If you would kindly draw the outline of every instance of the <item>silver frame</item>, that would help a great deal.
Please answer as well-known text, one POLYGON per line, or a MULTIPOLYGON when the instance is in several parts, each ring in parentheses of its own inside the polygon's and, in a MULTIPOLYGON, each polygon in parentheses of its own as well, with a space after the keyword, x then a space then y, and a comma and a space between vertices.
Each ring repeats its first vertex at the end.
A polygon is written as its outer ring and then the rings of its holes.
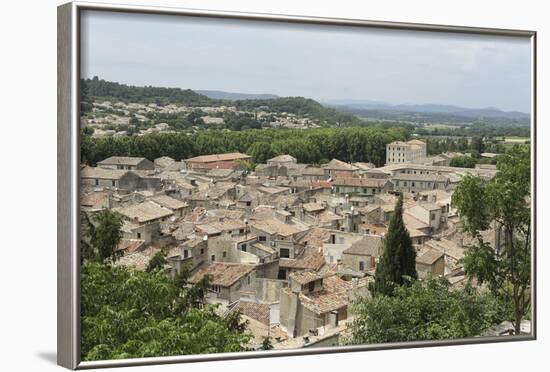
POLYGON ((116 5, 86 2, 72 2, 58 6, 58 160, 57 169, 58 195, 57 267, 58 271, 57 288, 57 364, 70 369, 80 369, 225 360, 364 351, 424 347, 536 340, 536 199, 536 123, 537 119, 536 90, 536 31, 391 22, 363 20, 220 11, 162 7, 116 5), (80 317, 79 264, 80 260, 79 241, 79 165, 80 161, 79 132, 80 28, 80 15, 82 10, 93 10, 114 12, 174 15, 215 18, 223 18, 272 22, 328 25, 407 30, 519 37, 527 37, 531 39, 532 53, 531 151, 532 163, 532 313, 531 335, 472 338, 440 341, 425 341, 283 350, 278 350, 161 357, 84 362, 80 362, 80 317))

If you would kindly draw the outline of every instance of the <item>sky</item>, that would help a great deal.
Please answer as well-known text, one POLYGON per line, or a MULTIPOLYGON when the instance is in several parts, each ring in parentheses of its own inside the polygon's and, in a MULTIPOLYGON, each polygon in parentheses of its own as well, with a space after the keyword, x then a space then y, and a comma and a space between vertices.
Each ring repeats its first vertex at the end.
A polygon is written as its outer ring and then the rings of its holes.
POLYGON ((81 21, 81 75, 86 78, 97 76, 103 79, 138 86, 146 85, 260 94, 267 93, 282 96, 301 96, 323 101, 338 100, 383 102, 394 104, 448 104, 471 108, 495 107, 507 111, 531 112, 531 44, 528 38, 379 29, 371 28, 297 24, 160 15, 84 11, 81 21))

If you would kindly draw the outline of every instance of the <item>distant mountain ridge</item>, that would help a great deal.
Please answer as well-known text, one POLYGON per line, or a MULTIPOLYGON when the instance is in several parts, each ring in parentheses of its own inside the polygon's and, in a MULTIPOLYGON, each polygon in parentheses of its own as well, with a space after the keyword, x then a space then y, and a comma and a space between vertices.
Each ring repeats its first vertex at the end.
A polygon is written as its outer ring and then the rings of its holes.
POLYGON ((197 93, 208 97, 212 99, 229 100, 238 100, 261 99, 276 99, 281 97, 273 94, 256 94, 244 93, 232 92, 213 90, 193 90, 197 93))
POLYGON ((326 101, 326 103, 334 107, 356 111, 364 110, 369 111, 373 111, 389 112, 394 111, 411 113, 436 114, 450 114, 455 116, 475 119, 482 118, 500 118, 514 120, 528 120, 531 116, 527 113, 516 111, 505 111, 492 107, 471 109, 453 105, 433 104, 400 104, 394 105, 386 103, 367 101, 362 101, 349 100, 347 104, 345 100, 326 101))

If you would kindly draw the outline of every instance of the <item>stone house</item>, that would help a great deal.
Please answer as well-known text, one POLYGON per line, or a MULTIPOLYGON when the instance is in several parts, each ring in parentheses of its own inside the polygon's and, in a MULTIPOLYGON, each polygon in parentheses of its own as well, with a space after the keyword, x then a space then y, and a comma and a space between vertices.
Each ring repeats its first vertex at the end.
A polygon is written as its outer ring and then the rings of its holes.
POLYGON ((382 237, 374 235, 365 235, 364 237, 354 243, 342 252, 342 266, 354 272, 364 273, 374 268, 377 260, 382 255, 383 249, 383 241, 382 237))
POLYGON ((425 278, 429 276, 443 276, 445 273, 445 254, 438 250, 427 250, 426 252, 416 258, 416 268, 419 278, 425 278))
POLYGON ((126 220, 122 228, 124 238, 133 239, 144 239, 147 243, 156 240, 160 237, 160 223, 167 220, 173 216, 173 211, 150 201, 145 202, 129 206, 115 209, 114 210, 124 216, 125 220, 126 220))
POLYGON ((393 190, 393 183, 385 179, 359 178, 337 178, 332 181, 333 190, 336 194, 343 195, 352 195, 350 194, 365 196, 371 196, 382 193, 386 193, 393 190))
POLYGON ((160 194, 151 198, 150 200, 159 205, 165 208, 169 209, 173 212, 173 216, 178 218, 183 216, 185 211, 190 206, 185 202, 180 200, 169 196, 164 194, 160 194))
POLYGON ((226 154, 221 154, 203 155, 183 160, 187 169, 197 169, 206 168, 204 169, 223 168, 224 164, 228 165, 232 168, 236 167, 236 162, 241 161, 246 161, 251 159, 251 157, 245 154, 239 153, 224 153, 226 154))
POLYGON ((393 184, 394 191, 414 193, 431 190, 446 190, 450 184, 450 179, 448 175, 411 173, 397 173, 391 177, 393 184))
POLYGON ((80 172, 81 184, 85 187, 94 187, 117 188, 134 190, 138 189, 140 176, 136 173, 124 170, 117 170, 94 167, 84 167, 80 172))
POLYGON ((307 232, 308 228, 300 225, 285 223, 276 218, 259 219, 251 218, 250 225, 250 232, 254 235, 258 237, 258 241, 263 244, 276 250, 280 258, 294 258, 300 249, 304 248, 295 242, 307 232))
POLYGON ((189 280, 190 283, 197 283, 208 275, 210 288, 207 297, 225 300, 231 303, 240 299, 241 293, 254 288, 254 282, 256 277, 255 266, 237 263, 219 262, 214 262, 205 264, 194 273, 189 280))
POLYGON ((412 216, 423 223, 427 225, 431 228, 431 232, 438 231, 443 223, 445 223, 447 219, 447 213, 442 211, 446 208, 445 207, 434 203, 426 202, 418 202, 413 206, 405 210, 405 214, 406 213, 412 216))
POLYGON ((363 235, 355 233, 336 231, 331 231, 327 240, 323 244, 322 249, 325 260, 327 264, 336 264, 342 260, 342 255, 344 251, 352 246, 352 244, 362 239, 363 235))
POLYGON ((147 159, 142 157, 132 157, 112 156, 97 163, 98 167, 111 169, 126 170, 155 170, 154 163, 147 159))
POLYGON ((110 196, 108 192, 104 191, 92 191, 92 192, 84 194, 80 196, 80 206, 83 210, 94 211, 106 209, 111 207, 110 196))
POLYGON ((297 337, 312 334, 324 333, 327 329, 337 327, 340 321, 347 319, 349 298, 352 288, 352 284, 341 279, 337 275, 326 276, 312 272, 305 271, 289 274, 290 286, 281 290, 280 307, 280 324, 282 329, 286 331, 289 337, 297 337))
POLYGON ((324 171, 324 178, 327 179, 333 178, 338 175, 342 178, 348 178, 352 177, 358 173, 360 169, 354 165, 346 163, 337 159, 332 159, 328 164, 321 166, 324 171))
POLYGON ((177 247, 180 251, 179 255, 168 257, 167 260, 172 268, 172 275, 174 276, 181 273, 184 267, 191 271, 192 271, 207 261, 208 249, 207 239, 194 238, 182 243, 177 247))
POLYGON ((315 167, 307 167, 302 171, 301 175, 301 179, 305 181, 320 181, 325 179, 325 171, 323 168, 315 167))
POLYGON ((276 165, 277 166, 285 166, 295 164, 297 164, 297 159, 293 157, 290 155, 280 155, 273 158, 267 160, 267 165, 270 166, 276 165))

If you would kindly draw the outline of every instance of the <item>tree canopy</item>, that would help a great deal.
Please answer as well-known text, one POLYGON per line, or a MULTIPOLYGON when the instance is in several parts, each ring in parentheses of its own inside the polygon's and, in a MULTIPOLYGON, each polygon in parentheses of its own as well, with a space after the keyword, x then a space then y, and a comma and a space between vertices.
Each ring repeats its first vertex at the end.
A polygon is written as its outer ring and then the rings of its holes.
POLYGON ((518 146, 499 158, 497 164, 498 171, 495 177, 489 181, 470 175, 466 176, 458 186, 452 198, 452 203, 457 209, 462 220, 464 230, 476 238, 465 252, 464 263, 466 274, 482 283, 487 283, 494 294, 499 296, 507 306, 513 308, 511 319, 515 327, 515 333, 519 335, 521 320, 530 312, 531 242, 530 150, 518 146), (494 227, 501 239, 497 239, 496 250, 484 239, 482 232, 494 227))
POLYGON ((81 137, 81 160, 85 163, 94 164, 110 156, 139 156, 152 160, 161 156, 169 156, 177 160, 208 154, 234 152, 250 153, 255 163, 261 163, 272 156, 290 154, 303 163, 318 163, 323 159, 335 158, 348 162, 371 162, 379 166, 385 164, 385 145, 391 141, 408 139, 409 133, 407 129, 398 127, 385 128, 374 126, 368 127, 298 129, 254 129, 238 131, 209 130, 192 133, 160 133, 141 136, 92 138, 87 136, 81 137))
POLYGON ((121 215, 116 212, 108 210, 92 213, 81 212, 81 254, 83 260, 88 260, 102 262, 107 259, 115 260, 117 257, 116 249, 122 236, 120 229, 123 223, 123 219, 121 215))
POLYGON ((375 276, 375 280, 370 290, 376 295, 392 295, 396 286, 400 286, 409 283, 409 279, 417 279, 416 264, 416 253, 402 217, 403 199, 401 194, 395 207, 384 241, 384 251, 379 261, 376 266, 375 276))
POLYGON ((244 351, 250 338, 244 331, 245 325, 241 321, 238 312, 225 319, 215 314, 213 305, 207 305, 202 300, 205 292, 204 283, 199 283, 188 288, 179 287, 176 281, 157 271, 149 273, 125 267, 116 267, 106 264, 87 262, 81 267, 81 320, 82 330, 81 353, 83 360, 99 360, 226 352, 244 351), (189 297, 198 295, 195 299, 189 301, 189 297))
POLYGON ((459 156, 451 159, 450 164, 451 167, 474 168, 477 162, 473 157, 469 156, 459 156))
POLYGON ((463 289, 451 289, 448 281, 443 278, 430 278, 430 279, 413 281, 410 286, 402 286, 395 289, 393 296, 375 296, 371 298, 359 298, 352 304, 351 311, 354 316, 354 320, 350 326, 351 332, 350 343, 357 344, 399 342, 429 340, 458 339, 478 335, 491 326, 501 321, 502 315, 499 304, 494 297, 489 294, 480 294, 472 287, 468 285, 463 289))

